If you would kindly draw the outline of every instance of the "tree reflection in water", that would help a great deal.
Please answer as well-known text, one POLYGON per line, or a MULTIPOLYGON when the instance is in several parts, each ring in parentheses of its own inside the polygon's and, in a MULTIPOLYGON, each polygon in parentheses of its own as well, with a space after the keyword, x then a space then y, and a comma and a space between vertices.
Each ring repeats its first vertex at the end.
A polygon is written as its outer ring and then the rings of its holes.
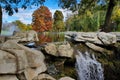
POLYGON ((64 33, 60 33, 52 32, 45 32, 47 33, 43 32, 45 33, 38 33, 39 42, 36 44, 41 44, 53 42, 60 42, 64 41, 64 33))

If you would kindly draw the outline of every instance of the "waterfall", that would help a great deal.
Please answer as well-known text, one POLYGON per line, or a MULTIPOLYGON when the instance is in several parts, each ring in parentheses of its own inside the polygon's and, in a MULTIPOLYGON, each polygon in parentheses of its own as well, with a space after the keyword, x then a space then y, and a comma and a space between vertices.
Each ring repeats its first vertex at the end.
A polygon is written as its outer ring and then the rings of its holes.
POLYGON ((79 50, 78 53, 78 55, 76 55, 76 66, 78 74, 79 79, 77 80, 104 80, 103 74, 103 70, 100 63, 96 60, 94 54, 91 55, 87 52, 84 53, 86 54, 82 54, 79 50))

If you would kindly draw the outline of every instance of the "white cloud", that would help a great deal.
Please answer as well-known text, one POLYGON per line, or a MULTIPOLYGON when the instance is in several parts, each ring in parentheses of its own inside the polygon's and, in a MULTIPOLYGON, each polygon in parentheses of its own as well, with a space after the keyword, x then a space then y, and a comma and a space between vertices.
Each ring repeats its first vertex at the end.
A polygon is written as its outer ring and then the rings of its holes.
MULTIPOLYGON (((8 21, 6 22, 11 22, 17 20, 19 20, 26 24, 30 24, 32 21, 32 14, 34 11, 35 10, 38 8, 31 8, 33 9, 29 9, 23 10, 25 9, 19 9, 19 12, 18 13, 14 13, 12 16, 8 16, 7 12, 6 14, 4 10, 3 12, 3 22, 8 21)), ((50 11, 52 12, 52 16, 56 10, 58 10, 62 11, 65 18, 63 19, 66 20, 64 19, 68 16, 66 15, 71 13, 71 11, 67 11, 62 9, 52 9, 51 7, 50 11)))

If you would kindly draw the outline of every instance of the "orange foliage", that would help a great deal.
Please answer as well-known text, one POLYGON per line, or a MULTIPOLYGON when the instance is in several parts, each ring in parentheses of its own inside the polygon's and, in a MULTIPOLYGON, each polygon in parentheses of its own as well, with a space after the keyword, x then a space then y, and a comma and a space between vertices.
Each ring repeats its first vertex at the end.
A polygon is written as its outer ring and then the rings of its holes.
POLYGON ((42 6, 35 11, 34 12, 32 16, 33 17, 32 22, 33 22, 32 25, 33 29, 38 32, 48 31, 52 29, 52 15, 48 8, 44 6, 42 6))
POLYGON ((46 42, 52 42, 52 38, 50 38, 50 37, 43 34, 38 34, 39 41, 38 44, 44 44, 46 42))

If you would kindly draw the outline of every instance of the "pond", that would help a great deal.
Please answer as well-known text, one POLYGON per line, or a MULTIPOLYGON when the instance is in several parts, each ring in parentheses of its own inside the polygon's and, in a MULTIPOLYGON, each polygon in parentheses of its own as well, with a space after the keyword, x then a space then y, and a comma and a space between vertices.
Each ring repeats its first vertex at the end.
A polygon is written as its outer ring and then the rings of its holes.
POLYGON ((45 32, 41 33, 38 33, 39 42, 36 44, 41 44, 55 42, 64 42, 65 41, 64 32, 58 32, 60 33, 54 32, 45 32))

